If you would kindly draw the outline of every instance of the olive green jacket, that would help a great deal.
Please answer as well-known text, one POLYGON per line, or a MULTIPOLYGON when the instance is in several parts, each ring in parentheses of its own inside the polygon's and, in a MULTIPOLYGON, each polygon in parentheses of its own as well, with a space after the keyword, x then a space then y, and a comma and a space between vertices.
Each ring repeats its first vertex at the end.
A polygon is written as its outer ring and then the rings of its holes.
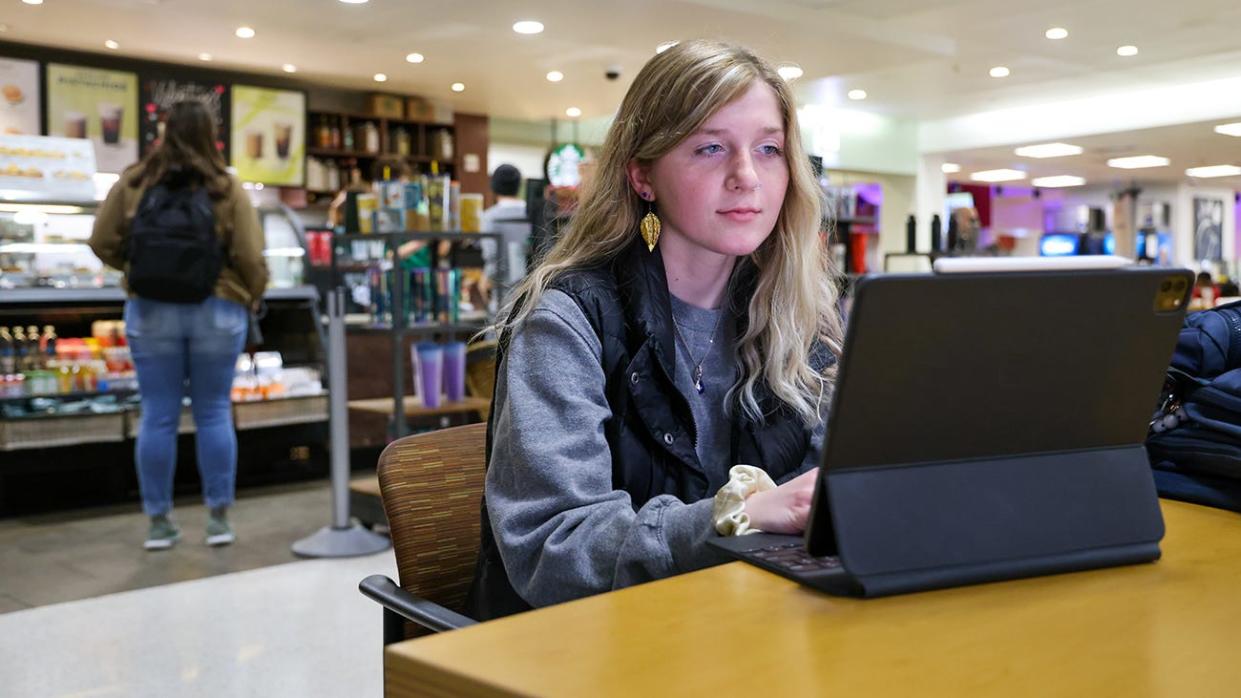
MULTIPOLYGON (((263 295, 269 276, 263 254, 265 247, 264 235, 256 212, 240 182, 231 176, 231 188, 226 196, 213 202, 217 234, 226 244, 227 255, 225 265, 216 284, 214 295, 252 308, 263 295)), ((125 242, 131 221, 145 191, 137 183, 137 168, 130 168, 113 187, 97 212, 89 245, 102 262, 123 272, 127 271, 128 263, 124 256, 125 242)))

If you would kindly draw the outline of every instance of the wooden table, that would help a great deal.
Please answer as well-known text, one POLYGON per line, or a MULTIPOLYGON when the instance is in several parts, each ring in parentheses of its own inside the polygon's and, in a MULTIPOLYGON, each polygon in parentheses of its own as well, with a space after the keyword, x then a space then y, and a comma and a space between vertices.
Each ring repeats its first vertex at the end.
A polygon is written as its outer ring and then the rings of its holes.
MULTIPOLYGON (((450 402, 442 398, 439 408, 425 408, 418 396, 406 396, 402 399, 406 418, 411 419, 469 413, 480 414, 490 406, 490 400, 486 398, 466 396, 460 401, 450 402)), ((390 397, 380 398, 349 400, 347 404, 349 410, 391 416, 394 411, 394 399, 390 397)))
POLYGON ((1241 696, 1241 515, 1167 500, 1162 503, 1167 526, 1161 562, 869 600, 829 597, 743 563, 731 564, 438 635, 391 645, 384 654, 388 696, 655 696, 849 696, 1169 696, 1241 696))

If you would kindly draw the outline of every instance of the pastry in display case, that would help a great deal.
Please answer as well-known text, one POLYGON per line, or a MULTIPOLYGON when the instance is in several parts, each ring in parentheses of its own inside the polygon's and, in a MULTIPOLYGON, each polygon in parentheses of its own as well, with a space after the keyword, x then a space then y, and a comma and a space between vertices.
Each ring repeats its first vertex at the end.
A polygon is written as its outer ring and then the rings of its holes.
MULTIPOLYGON (((120 288, 121 273, 102 264, 95 256, 88 244, 98 202, 49 203, 0 201, 0 289, 39 288, 120 288)), ((271 274, 270 287, 275 288, 294 288, 304 284, 304 259, 306 255, 306 235, 301 221, 286 205, 260 207, 258 211, 266 242, 265 256, 271 274)))

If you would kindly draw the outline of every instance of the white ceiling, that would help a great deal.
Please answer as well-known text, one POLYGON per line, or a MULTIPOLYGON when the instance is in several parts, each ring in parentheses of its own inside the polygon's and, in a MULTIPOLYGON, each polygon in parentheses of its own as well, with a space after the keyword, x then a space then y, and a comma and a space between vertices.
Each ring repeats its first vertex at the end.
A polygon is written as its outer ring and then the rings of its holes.
MULTIPOLYGON (((1173 126, 1060 140, 1084 148, 1084 153, 1074 156, 1039 159, 1016 156, 1013 147, 997 147, 944 153, 945 161, 962 165, 961 173, 947 176, 950 181, 970 182, 969 173, 995 169, 1016 169, 1029 173, 1026 181, 1012 183, 1028 187, 1030 179, 1047 176, 1072 175, 1083 177, 1088 185, 1122 187, 1130 183, 1170 183, 1186 179, 1185 170, 1194 167, 1225 164, 1241 164, 1241 138, 1218 134, 1213 130, 1218 121, 1173 126), (1168 158, 1172 162, 1166 167, 1125 170, 1108 167, 1107 159, 1137 155, 1155 155, 1168 158)), ((1241 189, 1241 176, 1194 180, 1205 185, 1241 189)))
POLYGON ((910 118, 927 119, 1142 86, 1202 80, 1241 73, 1241 5, 1233 0, 1049 0, 1040 2, 993 0, 516 0, 372 0, 366 5, 347 5, 335 0, 47 0, 39 6, 0 0, 0 21, 8 26, 0 38, 102 52, 105 39, 118 40, 125 55, 196 64, 199 52, 213 53, 216 66, 279 73, 282 63, 296 64, 303 79, 356 88, 420 94, 452 103, 457 109, 523 119, 563 117, 565 107, 580 106, 586 118, 611 115, 632 77, 662 41, 698 36, 721 37, 745 43, 775 62, 796 61, 806 72, 796 85, 804 101, 844 103, 847 90, 862 87, 871 97, 857 107, 910 118), (541 36, 520 36, 510 29, 517 19, 540 19, 547 27, 541 36), (1053 43, 1042 35, 1050 25, 1069 28, 1070 38, 1053 43), (1011 77, 998 81, 987 76, 989 68, 1000 63, 1012 69, 1011 77), (622 79, 609 83, 602 74, 611 63, 624 67, 622 79), (1121 44, 1139 45, 1138 57, 1119 58, 1114 49, 1121 44), (253 40, 235 38, 233 30, 244 23, 257 29, 253 40), (426 62, 413 66, 402 59, 411 50, 425 54, 426 62), (564 82, 550 83, 543 77, 550 69, 564 72, 564 82), (370 80, 377 71, 391 76, 383 86, 370 80), (458 80, 468 87, 459 96, 448 89, 458 80))

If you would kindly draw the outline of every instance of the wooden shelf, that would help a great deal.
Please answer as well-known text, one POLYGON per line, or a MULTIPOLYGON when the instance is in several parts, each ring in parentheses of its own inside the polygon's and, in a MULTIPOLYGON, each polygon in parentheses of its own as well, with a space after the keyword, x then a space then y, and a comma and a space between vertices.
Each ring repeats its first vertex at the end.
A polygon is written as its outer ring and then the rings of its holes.
POLYGON ((398 332, 403 336, 421 336, 439 334, 446 334, 481 331, 489 325, 490 321, 483 319, 475 321, 463 321, 456 323, 414 323, 396 331, 391 325, 346 325, 346 331, 353 334, 387 334, 398 332))
MULTIPOLYGON (((433 417, 456 414, 480 413, 490 407, 490 399, 467 396, 458 402, 451 402, 441 399, 441 404, 439 408, 430 409, 423 406, 420 398, 416 396, 407 396, 402 400, 406 419, 433 417)), ((392 397, 350 400, 348 406, 350 410, 373 414, 392 416, 394 412, 394 401, 392 397)))
POLYGON ((429 241, 442 240, 460 240, 471 241, 485 239, 499 240, 503 236, 498 233, 464 232, 460 231, 440 231, 435 232, 370 233, 354 233, 338 234, 333 237, 334 241, 342 242, 365 241, 379 241, 386 240, 392 243, 398 243, 419 240, 429 241))
POLYGON ((331 117, 344 118, 356 121, 371 121, 391 123, 396 125, 447 128, 453 128, 455 124, 426 120, 413 120, 409 119, 378 116, 356 112, 322 111, 308 110, 309 117, 331 117))
POLYGON ((343 150, 309 147, 307 151, 308 156, 321 157, 348 158, 376 158, 385 154, 381 152, 343 150))
POLYGON ((387 119, 378 116, 356 112, 328 111, 322 111, 308 110, 308 115, 312 117, 341 117, 353 120, 362 121, 382 121, 387 119))

